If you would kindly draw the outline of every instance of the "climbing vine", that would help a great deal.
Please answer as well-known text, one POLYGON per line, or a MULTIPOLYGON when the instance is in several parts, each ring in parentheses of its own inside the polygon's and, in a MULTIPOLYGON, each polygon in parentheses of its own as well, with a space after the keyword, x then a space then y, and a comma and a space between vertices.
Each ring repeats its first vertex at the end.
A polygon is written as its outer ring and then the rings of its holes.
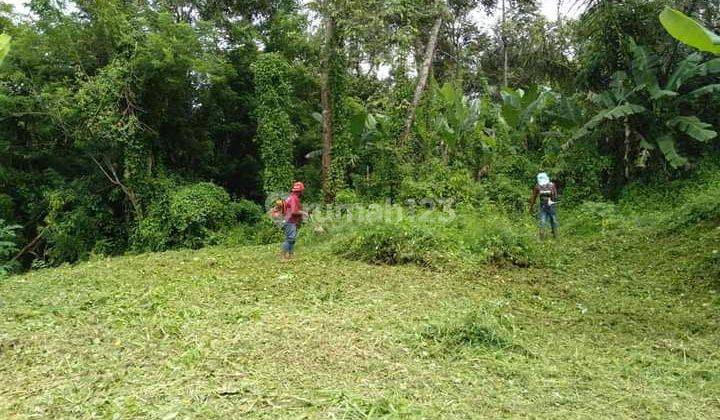
POLYGON ((296 137, 296 133, 287 111, 291 105, 292 86, 289 80, 290 65, 280 54, 274 53, 261 54, 252 67, 254 77, 256 98, 258 102, 256 110, 257 126, 257 135, 256 140, 260 146, 260 152, 263 165, 263 190, 268 195, 287 190, 293 179, 293 165, 292 158, 293 142, 296 137))

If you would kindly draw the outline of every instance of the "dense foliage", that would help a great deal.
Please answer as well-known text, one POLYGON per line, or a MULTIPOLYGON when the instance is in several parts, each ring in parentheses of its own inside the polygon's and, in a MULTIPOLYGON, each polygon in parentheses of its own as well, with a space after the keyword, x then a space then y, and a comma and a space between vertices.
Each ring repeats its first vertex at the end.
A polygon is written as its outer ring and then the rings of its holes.
POLYGON ((293 181, 293 168, 292 155, 293 145, 296 136, 289 117, 288 112, 292 105, 290 98, 292 94, 292 86, 288 80, 290 67, 281 55, 274 53, 262 54, 252 66, 257 102, 257 138, 260 145, 263 168, 263 188, 265 193, 269 195, 284 191, 293 181))
MULTIPOLYGON (((461 205, 467 217, 483 226, 369 226, 364 237, 349 239, 345 249, 366 260, 389 262, 411 261, 431 265, 425 251, 440 246, 518 265, 532 264, 534 258, 527 238, 508 221, 525 209, 536 172, 546 170, 559 186, 564 202, 592 215, 613 213, 607 199, 621 198, 630 184, 655 185, 690 176, 717 150, 717 131, 720 121, 720 59, 680 43, 664 31, 658 16, 669 5, 697 19, 708 38, 720 24, 720 8, 714 1, 658 0, 596 0, 577 3, 583 12, 576 20, 561 15, 555 22, 540 14, 538 1, 400 2, 302 2, 287 0, 255 3, 224 1, 56 1, 29 0, 30 16, 14 15, 9 6, 0 6, 0 30, 13 38, 0 72, 0 220, 0 262, 15 258, 20 265, 39 267, 124 252, 276 240, 278 233, 263 215, 260 205, 272 193, 287 191, 297 178, 307 185, 306 202, 334 199, 338 203, 417 202, 426 198, 461 205), (461 244, 453 232, 461 230, 486 232, 461 244), (428 70, 426 88, 415 85, 428 70), (385 244, 368 254, 369 242, 385 244), (493 15, 481 22, 474 15, 493 15)), ((687 202, 688 220, 715 218, 714 207, 700 199, 687 202)))

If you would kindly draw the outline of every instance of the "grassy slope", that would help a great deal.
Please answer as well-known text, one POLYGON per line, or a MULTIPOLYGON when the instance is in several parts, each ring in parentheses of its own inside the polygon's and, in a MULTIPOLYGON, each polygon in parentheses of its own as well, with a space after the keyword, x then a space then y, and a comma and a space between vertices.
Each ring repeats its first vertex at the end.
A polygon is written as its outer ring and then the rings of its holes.
POLYGON ((656 238, 633 234, 586 239, 565 239, 556 246, 564 251, 563 263, 542 269, 465 268, 435 273, 414 267, 379 267, 342 260, 319 249, 300 249, 300 257, 292 266, 275 261, 275 247, 218 248, 161 253, 96 261, 73 267, 34 272, 0 282, 0 417, 24 416, 200 416, 221 417, 249 413, 259 416, 329 416, 348 417, 394 413, 424 416, 469 416, 720 417, 720 336, 718 283, 693 281, 697 250, 712 246, 720 231, 709 228, 687 236, 656 238))

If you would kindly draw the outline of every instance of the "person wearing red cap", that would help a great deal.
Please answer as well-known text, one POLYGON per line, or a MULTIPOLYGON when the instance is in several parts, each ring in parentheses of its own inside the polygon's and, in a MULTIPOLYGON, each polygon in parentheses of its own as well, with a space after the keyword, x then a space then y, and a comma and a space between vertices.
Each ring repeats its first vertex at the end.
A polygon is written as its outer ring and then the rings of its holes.
POLYGON ((285 233, 285 241, 282 246, 281 259, 286 260, 292 258, 294 251, 294 247, 297 236, 298 226, 307 213, 302 210, 301 197, 305 188, 303 182, 295 182, 292 187, 290 196, 285 202, 285 211, 283 228, 285 233))

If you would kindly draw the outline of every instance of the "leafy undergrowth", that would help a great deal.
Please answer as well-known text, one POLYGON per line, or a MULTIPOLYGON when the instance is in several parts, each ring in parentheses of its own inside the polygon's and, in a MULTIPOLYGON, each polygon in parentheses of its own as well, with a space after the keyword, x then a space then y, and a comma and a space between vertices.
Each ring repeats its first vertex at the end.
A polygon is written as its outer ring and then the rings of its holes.
POLYGON ((557 264, 527 268, 469 265, 456 270, 426 270, 415 265, 377 266, 340 258, 321 247, 299 246, 299 257, 292 265, 277 262, 275 246, 261 247, 212 248, 107 259, 13 277, 0 283, 0 417, 211 417, 430 417, 652 417, 717 418, 720 414, 719 284, 697 274, 718 263, 712 257, 720 229, 702 227, 683 235, 655 235, 619 230, 603 235, 567 237, 551 244, 560 256, 557 264))
POLYGON ((528 226, 525 219, 512 220, 495 208, 479 208, 470 210, 466 209, 443 221, 444 214, 423 213, 406 217, 401 221, 390 220, 344 223, 332 228, 328 239, 334 243, 333 252, 350 260, 359 260, 374 264, 414 264, 424 267, 436 268, 446 266, 452 263, 472 261, 481 264, 510 265, 519 267, 540 266, 546 263, 540 252, 541 247, 535 238, 534 229, 528 226))

